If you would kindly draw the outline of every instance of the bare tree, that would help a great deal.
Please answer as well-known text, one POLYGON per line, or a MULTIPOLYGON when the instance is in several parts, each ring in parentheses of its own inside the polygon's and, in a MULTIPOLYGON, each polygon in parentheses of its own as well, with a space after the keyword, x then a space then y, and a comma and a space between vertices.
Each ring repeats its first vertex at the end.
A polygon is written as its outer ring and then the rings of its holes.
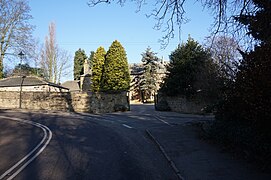
POLYGON ((68 67, 67 64, 70 57, 67 52, 59 48, 56 42, 56 27, 54 23, 50 23, 49 28, 49 33, 47 37, 46 35, 44 47, 42 47, 41 52, 40 63, 41 69, 42 69, 44 73, 44 77, 49 81, 55 83, 60 83, 60 80, 64 73, 64 70, 68 67))
POLYGON ((230 37, 224 36, 216 36, 216 37, 207 39, 207 42, 205 46, 209 49, 210 49, 211 54, 214 61, 218 66, 219 68, 219 72, 222 76, 227 78, 234 79, 237 72, 237 68, 241 59, 241 54, 239 53, 239 49, 241 49, 236 40, 230 37))
POLYGON ((17 55, 22 49, 26 54, 30 46, 31 48, 33 26, 29 24, 29 20, 33 17, 29 14, 30 8, 26 0, 0 0, 0 78, 4 77, 3 76, 3 61, 7 54, 12 55, 17 55))
MULTIPOLYGON (((233 36, 239 35, 241 36, 244 32, 244 26, 242 26, 235 21, 235 17, 243 14, 248 12, 252 12, 256 9, 253 5, 252 0, 195 0, 195 2, 201 3, 203 7, 212 12, 214 17, 213 30, 213 34, 228 33, 234 33, 233 36)), ((165 33, 161 40, 162 46, 164 47, 168 44, 170 39, 174 37, 176 28, 180 30, 183 23, 187 22, 187 18, 185 16, 186 11, 184 7, 188 0, 156 0, 152 12, 149 12, 147 16, 150 17, 154 17, 158 22, 154 25, 155 29, 161 30, 165 33)), ((95 6, 101 3, 109 3, 115 2, 123 6, 127 0, 89 0, 89 6, 95 6)), ((138 7, 138 10, 140 10, 142 6, 151 3, 144 0, 129 0, 136 3, 138 7)))

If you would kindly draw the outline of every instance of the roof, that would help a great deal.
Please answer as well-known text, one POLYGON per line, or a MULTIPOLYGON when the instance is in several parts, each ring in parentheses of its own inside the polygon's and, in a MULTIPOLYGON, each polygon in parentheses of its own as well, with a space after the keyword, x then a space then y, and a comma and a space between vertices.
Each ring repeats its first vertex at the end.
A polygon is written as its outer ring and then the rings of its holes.
POLYGON ((49 82, 41 78, 33 76, 13 76, 11 77, 10 77, 3 79, 0 80, 0 87, 16 87, 21 86, 22 81, 23 82, 22 86, 32 86, 43 85, 47 85, 60 88, 63 89, 69 89, 60 85, 49 82))
POLYGON ((80 91, 80 84, 79 86, 80 82, 79 80, 74 80, 76 81, 67 81, 61 84, 61 86, 62 86, 69 89, 71 91, 80 91))

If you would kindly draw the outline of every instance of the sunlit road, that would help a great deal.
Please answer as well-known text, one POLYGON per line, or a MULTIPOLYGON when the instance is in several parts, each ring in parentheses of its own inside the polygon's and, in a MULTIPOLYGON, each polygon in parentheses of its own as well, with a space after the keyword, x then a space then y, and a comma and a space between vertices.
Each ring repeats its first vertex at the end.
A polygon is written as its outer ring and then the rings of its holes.
MULTIPOLYGON (((133 105, 130 112, 101 115, 80 114, 72 113, 53 113, 6 111, 1 111, 0 116, 17 117, 42 124, 49 128, 52 132, 52 138, 49 144, 39 156, 34 160, 21 172, 13 179, 59 179, 104 179, 108 180, 131 179, 161 179, 165 180, 173 179, 177 179, 176 175, 164 157, 153 142, 147 135, 145 130, 154 127, 171 126, 175 124, 191 121, 191 119, 187 117, 174 116, 175 113, 155 112, 153 106, 147 105, 133 105), (168 118, 164 118, 166 114, 168 118)), ((37 145, 44 136, 42 130, 34 126, 20 123, 1 118, 0 121, 0 176, 9 168, 23 157, 37 145)))

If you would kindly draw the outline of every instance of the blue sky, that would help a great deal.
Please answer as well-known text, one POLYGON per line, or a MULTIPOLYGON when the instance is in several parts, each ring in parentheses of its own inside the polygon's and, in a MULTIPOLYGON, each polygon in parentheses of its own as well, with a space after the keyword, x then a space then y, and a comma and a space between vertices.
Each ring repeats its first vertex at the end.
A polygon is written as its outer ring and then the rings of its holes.
MULTIPOLYGON (((128 1, 123 7, 117 4, 113 3, 109 5, 103 4, 93 7, 89 7, 86 0, 46 0, 42 1, 34 0, 29 0, 29 4, 31 8, 31 14, 33 17, 32 24, 36 26, 33 36, 43 42, 45 37, 48 33, 48 24, 53 21, 56 25, 56 36, 58 45, 63 49, 68 51, 72 57, 71 64, 73 63, 73 58, 75 51, 82 47, 89 56, 90 51, 95 51, 99 46, 103 46, 107 50, 114 40, 120 41, 126 51, 129 63, 136 63, 141 61, 141 54, 145 51, 147 47, 151 47, 154 52, 156 52, 158 57, 167 60, 170 53, 176 48, 179 43, 187 40, 189 34, 196 40, 201 43, 204 41, 205 37, 209 35, 209 29, 212 23, 212 19, 209 13, 203 10, 202 6, 197 2, 191 1, 185 6, 187 14, 185 15, 191 20, 182 26, 181 35, 181 40, 179 40, 179 36, 177 32, 175 38, 171 40, 166 49, 162 50, 158 40, 163 36, 162 32, 153 29, 156 21, 152 18, 146 18, 146 14, 151 12, 154 3, 150 3, 143 7, 141 11, 136 13, 137 8, 136 4, 128 1)), ((72 73, 70 78, 67 79, 72 79, 72 73)))

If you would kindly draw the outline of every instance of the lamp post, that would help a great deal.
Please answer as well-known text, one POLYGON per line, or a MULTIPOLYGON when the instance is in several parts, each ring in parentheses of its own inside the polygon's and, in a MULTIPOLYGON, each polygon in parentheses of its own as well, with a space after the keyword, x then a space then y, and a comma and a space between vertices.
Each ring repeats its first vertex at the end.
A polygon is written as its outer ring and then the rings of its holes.
POLYGON ((22 72, 22 60, 25 54, 21 51, 18 55, 20 58, 20 77, 22 75, 21 70, 22 72))
POLYGON ((22 68, 22 61, 24 55, 25 55, 22 51, 17 55, 20 56, 20 75, 22 79, 21 78, 20 90, 19 105, 20 110, 22 107, 21 108, 22 104, 22 87, 24 79, 26 76, 22 76, 22 72, 21 74, 22 68))

